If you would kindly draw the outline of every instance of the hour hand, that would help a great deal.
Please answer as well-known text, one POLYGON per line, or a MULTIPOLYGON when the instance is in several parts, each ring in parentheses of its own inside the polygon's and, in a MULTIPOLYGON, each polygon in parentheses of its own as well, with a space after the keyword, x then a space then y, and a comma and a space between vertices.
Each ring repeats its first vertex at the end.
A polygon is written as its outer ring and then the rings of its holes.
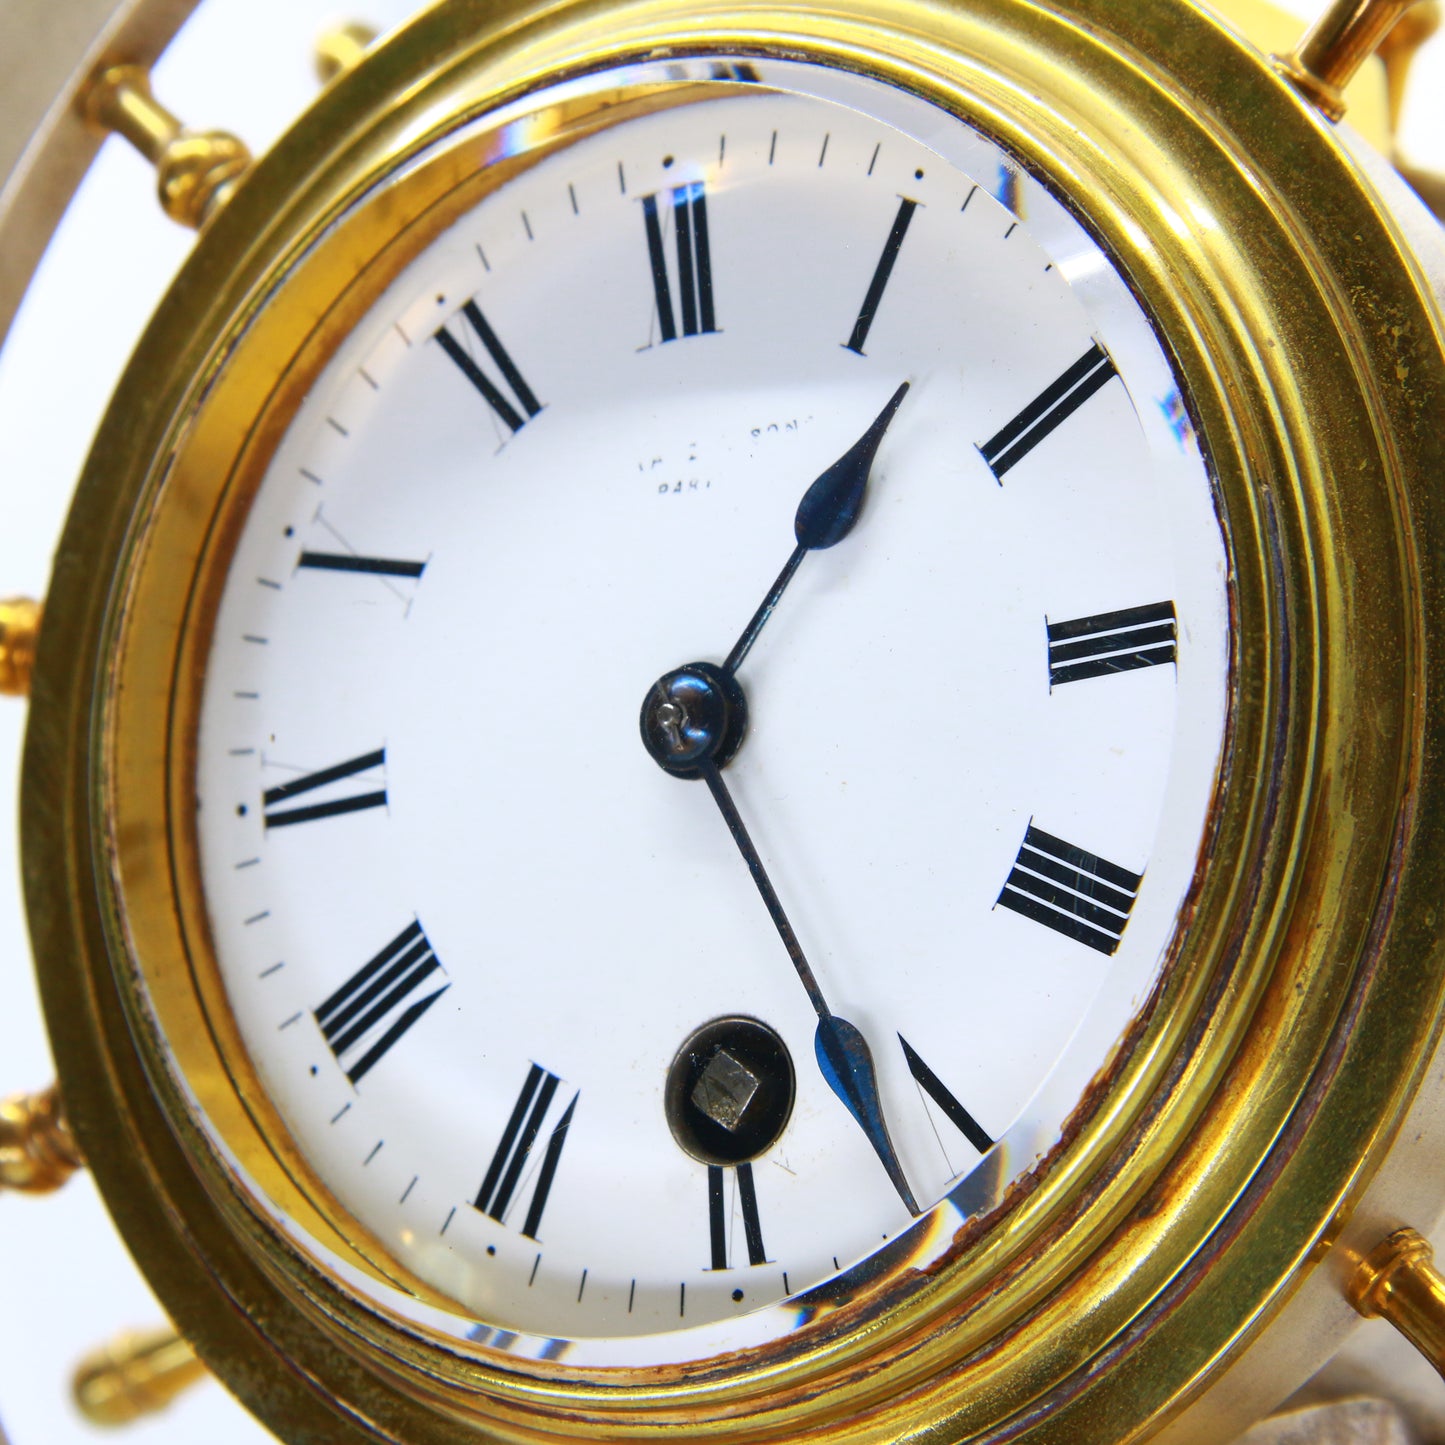
POLYGON ((912 383, 903 382, 857 442, 811 484, 801 500, 795 516, 795 549, 724 663, 721 671, 730 676, 746 657, 808 551, 830 549, 847 536, 859 518, 874 458, 887 430, 912 383))

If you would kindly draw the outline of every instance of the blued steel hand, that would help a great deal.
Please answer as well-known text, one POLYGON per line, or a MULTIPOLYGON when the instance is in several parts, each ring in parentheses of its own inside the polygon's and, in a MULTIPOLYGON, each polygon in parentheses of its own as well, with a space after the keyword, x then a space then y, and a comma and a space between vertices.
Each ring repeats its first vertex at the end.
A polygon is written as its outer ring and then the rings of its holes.
POLYGON ((795 516, 796 547, 765 598, 723 664, 722 671, 729 675, 736 671, 752 647, 808 551, 831 548, 848 535, 859 517, 874 458, 885 434, 911 383, 904 381, 860 439, 843 456, 820 475, 806 491, 795 516))
POLYGON ((787 916, 716 764, 708 759, 697 768, 718 805, 820 1021, 815 1036, 815 1055, 825 1080, 862 1129, 909 1212, 916 1217, 920 1211, 891 1142, 883 1115, 874 1065, 866 1041, 854 1025, 831 1012, 787 916))

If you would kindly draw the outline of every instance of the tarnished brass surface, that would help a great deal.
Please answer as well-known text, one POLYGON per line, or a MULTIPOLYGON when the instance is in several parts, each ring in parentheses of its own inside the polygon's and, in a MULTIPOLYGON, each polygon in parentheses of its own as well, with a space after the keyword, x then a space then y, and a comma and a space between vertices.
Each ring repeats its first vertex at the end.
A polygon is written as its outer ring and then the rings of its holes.
POLYGON ((0 694, 25 697, 29 693, 42 612, 41 603, 29 598, 0 599, 0 694))
POLYGON ((1421 0, 1336 0, 1309 30, 1296 50, 1279 60, 1283 72, 1329 119, 1340 120, 1347 109, 1343 92, 1363 65, 1379 51, 1406 12, 1421 0))
POLYGON ((159 1412, 190 1387, 207 1377, 208 1372, 187 1341, 171 1328, 162 1327, 150 1330, 126 1332, 84 1358, 75 1369, 72 1380, 72 1396, 82 1416, 96 1426, 121 1426, 159 1412))
POLYGON ((356 21, 335 26, 323 33, 316 43, 314 59, 318 78, 324 85, 354 67, 377 38, 377 31, 371 26, 356 21))
POLYGON ((271 1427, 292 1440, 525 1441, 859 1441, 1011 1439, 1087 1445, 1145 1435, 1206 1387, 1287 1299, 1374 1175, 1438 1038, 1445 965, 1437 913, 1445 888, 1445 777, 1428 741, 1441 735, 1445 628, 1444 361, 1438 312, 1392 219, 1300 97, 1206 15, 1182 3, 885 0, 741 5, 450 0, 368 55, 253 172, 214 221, 143 342, 104 425, 60 552, 34 692, 24 803, 27 889, 48 1019, 81 1137, 107 1195, 123 1201, 132 1248, 197 1349, 271 1427), (249 498, 298 399, 371 299, 444 224, 509 172, 634 106, 668 101, 621 90, 545 117, 535 148, 492 165, 486 136, 453 135, 456 125, 543 78, 658 55, 803 55, 895 82, 973 120, 1068 195, 1131 281, 1176 361, 1213 468, 1230 549, 1236 629, 1230 747, 1207 854, 1167 976, 1054 1158, 998 1217, 962 1230, 941 1267, 859 1273, 811 1323, 773 1349, 682 1368, 587 1370, 492 1350, 425 1314, 308 1170, 259 1091, 228 1013, 206 933, 192 826, 194 717, 210 617, 249 498), (226 1144, 224 1158, 196 1123, 194 1098, 226 1144), (310 1250, 275 1226, 277 1212, 317 1242, 310 1250), (248 1195, 228 1161, 235 1160, 269 1202, 248 1195))
POLYGON ((1383 1318, 1395 1326, 1445 1378, 1445 1280, 1433 1266, 1433 1248, 1415 1230, 1406 1228, 1391 1234, 1361 1262, 1349 1289, 1350 1301, 1366 1318, 1383 1318))
POLYGON ((52 1087, 40 1094, 16 1095, 0 1101, 0 1193, 7 1189, 27 1193, 49 1193, 61 1187, 84 1163, 63 1112, 57 1089, 52 1087))
POLYGON ((182 225, 199 230, 223 203, 251 163, 249 150, 237 137, 221 131, 193 133, 154 99, 147 70, 136 65, 119 65, 98 71, 81 91, 76 105, 91 126, 121 135, 156 168, 158 197, 165 213, 182 225))

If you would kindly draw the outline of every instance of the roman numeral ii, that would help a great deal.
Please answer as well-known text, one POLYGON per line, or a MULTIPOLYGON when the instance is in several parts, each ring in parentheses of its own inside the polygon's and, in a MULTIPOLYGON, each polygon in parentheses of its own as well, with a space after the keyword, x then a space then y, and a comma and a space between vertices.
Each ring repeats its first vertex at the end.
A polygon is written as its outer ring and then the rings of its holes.
POLYGON ((1112 361, 1097 343, 991 439, 980 445, 979 450, 999 481, 1117 374, 1112 361))
POLYGON ((383 748, 270 788, 263 793, 263 821, 267 830, 385 806, 388 797, 384 788, 332 798, 326 801, 298 807, 278 808, 278 804, 384 766, 386 753, 383 748))
MULTIPOLYGON (((533 1062, 474 1202, 474 1208, 503 1223, 561 1081, 558 1076, 533 1062)), ((535 1241, 581 1091, 576 1092, 550 1132, 521 1233, 535 1241)))
POLYGON ((1030 825, 1013 868, 996 903, 1105 954, 1112 955, 1119 946, 1143 877, 1030 825))
POLYGON ((316 1009, 314 1016, 331 1051, 353 1084, 358 1083, 421 1018, 450 985, 446 984, 419 997, 413 997, 441 966, 418 921, 411 923, 316 1009))
MULTIPOLYGON (((685 337, 716 332, 709 234, 704 182, 692 182, 672 189, 670 206, 673 214, 681 334, 685 337)), ((664 343, 678 339, 678 319, 674 311, 658 202, 659 192, 642 197, 644 224, 661 338, 664 343)))

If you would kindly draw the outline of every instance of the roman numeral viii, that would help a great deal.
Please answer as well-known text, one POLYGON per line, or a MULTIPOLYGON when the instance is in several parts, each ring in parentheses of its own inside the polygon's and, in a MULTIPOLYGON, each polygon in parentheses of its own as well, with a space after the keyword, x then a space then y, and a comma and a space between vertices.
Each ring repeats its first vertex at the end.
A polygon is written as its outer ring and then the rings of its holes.
POLYGON ((1164 602, 1048 625, 1050 686, 1177 662, 1177 624, 1174 603, 1164 602))
POLYGON ((1030 825, 1023 844, 997 903, 1102 953, 1112 955, 1119 946, 1143 877, 1030 825))
POLYGON ((979 450, 999 481, 1117 374, 1112 361, 1097 343, 1072 366, 991 439, 980 446, 979 450))
MULTIPOLYGON (((476 1198, 473 1207, 503 1223, 561 1081, 557 1076, 536 1063, 532 1064, 476 1198)), ((552 1128, 532 1192, 531 1201, 520 1233, 536 1241, 543 1213, 553 1184, 580 1094, 578 1090, 552 1128)))
MULTIPOLYGON (((741 1211, 749 1265, 756 1266, 768 1262, 763 1242, 754 1176, 751 1163, 743 1163, 735 1166, 738 1205, 741 1211)), ((711 1261, 710 1269, 716 1271, 729 1269, 725 1171, 721 1166, 708 1165, 708 1189, 711 1261)))
POLYGON ((468 323, 461 340, 447 325, 438 329, 434 335, 445 353, 480 394, 500 420, 514 433, 543 409, 474 300, 469 300, 461 307, 460 315, 468 323), (511 391, 512 399, 489 377, 473 354, 472 341, 478 342, 511 391))
MULTIPOLYGON (((671 189, 670 208, 673 216, 681 332, 684 337, 716 332, 709 235, 704 182, 693 182, 671 189)), ((678 339, 678 319, 674 312, 658 201, 660 192, 642 196, 644 224, 660 331, 663 343, 678 339)))
POLYGON ((413 997, 441 966, 419 923, 414 922, 400 933, 315 1010, 315 1018, 330 1049, 354 1085, 360 1081, 413 1026, 449 987, 448 983, 418 998, 413 997), (342 1055, 351 1055, 350 1063, 342 1055))
POLYGON ((385 766, 385 749, 381 749, 303 776, 265 791, 263 795, 263 821, 267 830, 307 822, 333 816, 385 806, 388 797, 384 788, 303 806, 281 808, 277 805, 352 777, 385 766))

